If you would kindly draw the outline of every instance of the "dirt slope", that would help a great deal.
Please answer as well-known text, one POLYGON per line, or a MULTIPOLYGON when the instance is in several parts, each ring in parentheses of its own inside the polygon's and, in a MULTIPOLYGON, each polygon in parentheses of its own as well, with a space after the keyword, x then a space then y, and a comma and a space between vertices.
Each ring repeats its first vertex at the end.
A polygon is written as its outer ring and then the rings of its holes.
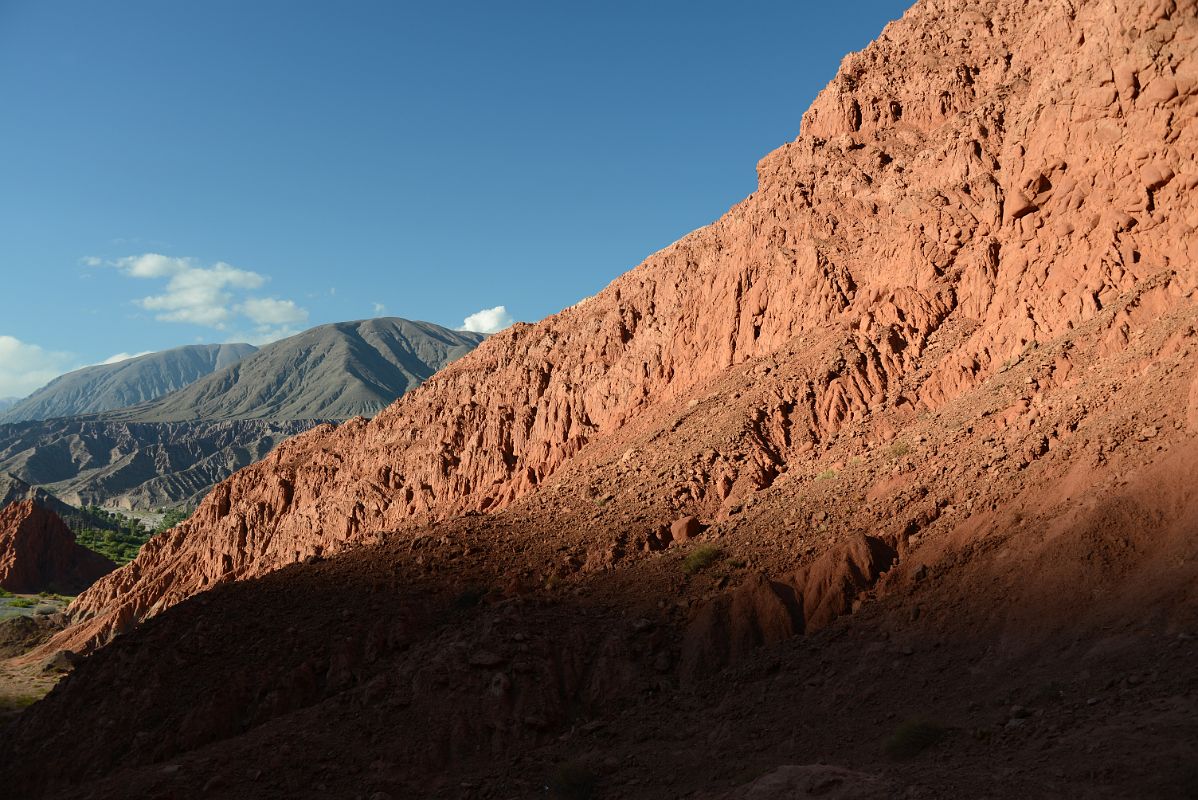
MULTIPOLYGON (((1182 595, 1198 583, 1197 506, 1185 479, 1198 465, 1192 439, 1173 430, 1158 433, 1161 457, 1148 460, 1133 446, 1104 450, 1105 424, 1083 424, 1069 455, 1048 452, 1025 471, 1003 470, 990 490, 971 472, 862 499, 874 486, 895 486, 893 472, 920 480, 918 464, 935 458, 926 442, 902 457, 877 453, 833 479, 777 481, 748 507, 685 543, 647 554, 634 541, 645 525, 610 525, 582 473, 567 469, 547 487, 556 500, 529 497, 494 515, 461 517, 425 531, 223 586, 175 606, 90 656, 48 699, 27 711, 0 742, 0 776, 21 797, 438 797, 752 797, 793 765, 836 764, 883 797, 1185 797, 1194 787, 1198 712, 1191 665, 1198 654, 1198 605, 1182 595), (876 533, 905 555, 880 576, 855 569, 855 539, 876 533), (1069 473, 1102 452, 1106 461, 1089 473, 1108 493, 1083 496, 1078 514, 1045 513, 1071 493, 1069 473), (891 741, 916 719, 934 724, 942 737, 921 754, 894 754, 891 741), (967 514, 948 509, 927 523, 917 488, 930 504, 1001 501, 1003 514, 967 514), (683 567, 702 545, 719 546, 723 556, 697 573, 683 567), (911 526, 910 514, 926 520, 917 534, 890 536, 911 526), (841 616, 806 612, 834 606, 828 599, 844 600, 841 616)), ((985 430, 950 443, 955 457, 980 466, 998 427, 992 419, 985 430)), ((852 460, 853 446, 841 442, 815 467, 852 460)), ((911 433, 928 438, 956 420, 931 418, 911 433)), ((686 447, 695 431, 682 422, 665 444, 686 447)), ((594 475, 599 486, 620 490, 610 475, 594 475)), ((1131 388, 1133 401, 1157 389, 1131 388)))

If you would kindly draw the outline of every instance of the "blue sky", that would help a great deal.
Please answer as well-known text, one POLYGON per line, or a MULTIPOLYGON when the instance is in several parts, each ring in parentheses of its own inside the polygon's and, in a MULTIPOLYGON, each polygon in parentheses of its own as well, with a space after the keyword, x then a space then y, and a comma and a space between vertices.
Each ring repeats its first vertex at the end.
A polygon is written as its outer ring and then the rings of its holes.
POLYGON ((833 4, 766 2, 443 3, 226 0, 0 1, 0 276, 7 301, 0 319, 0 397, 25 394, 56 373, 116 356, 199 342, 262 341, 325 322, 392 314, 460 328, 467 316, 502 305, 507 311, 474 317, 475 328, 542 318, 598 290, 652 252, 714 219, 754 189, 756 160, 798 134, 801 113, 834 73, 844 53, 865 46, 907 3, 880 0, 833 4))

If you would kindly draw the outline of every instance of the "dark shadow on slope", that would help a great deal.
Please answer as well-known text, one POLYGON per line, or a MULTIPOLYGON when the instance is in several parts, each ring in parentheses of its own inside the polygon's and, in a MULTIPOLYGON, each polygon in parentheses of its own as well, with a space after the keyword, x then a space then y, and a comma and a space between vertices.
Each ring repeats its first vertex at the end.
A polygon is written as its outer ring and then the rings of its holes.
POLYGON ((939 797, 989 791, 995 761, 1028 760, 1004 785, 1003 796, 1173 787, 1194 750, 1195 704, 1184 667, 1195 654, 1193 641, 1161 638, 1158 631, 1083 631, 1072 641, 1031 642, 1017 661, 1003 659, 997 630, 974 624, 983 607, 956 609, 961 624, 915 625, 901 595, 869 601, 869 581, 855 591, 844 588, 894 555, 867 542, 827 555, 785 581, 745 575, 734 587, 685 605, 651 581, 643 588, 614 572, 572 573, 553 590, 530 589, 504 570, 501 552, 511 540, 502 523, 478 518, 490 536, 473 538, 467 522, 450 534, 363 548, 329 560, 314 558, 256 580, 223 585, 170 609, 88 657, 47 698, 24 713, 0 740, 0 797, 210 796, 214 797, 421 796, 542 796, 553 776, 580 770, 594 779, 593 796, 716 797, 789 764, 834 763, 939 797), (942 728, 945 736, 911 761, 891 761, 884 748, 912 719, 942 728), (715 620, 717 655, 697 669, 688 643, 706 616, 715 620), (826 596, 843 597, 847 614, 806 625, 829 608, 826 596), (832 580, 829 564, 856 565, 832 580), (1151 716, 1154 733, 1140 729, 1151 716))

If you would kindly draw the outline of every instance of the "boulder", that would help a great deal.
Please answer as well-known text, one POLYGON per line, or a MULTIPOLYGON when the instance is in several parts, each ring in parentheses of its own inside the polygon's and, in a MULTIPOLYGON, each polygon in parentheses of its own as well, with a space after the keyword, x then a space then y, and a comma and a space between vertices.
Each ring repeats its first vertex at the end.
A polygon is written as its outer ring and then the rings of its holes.
POLYGON ((703 530, 703 526, 698 518, 694 516, 684 516, 673 522, 670 527, 671 544, 676 544, 685 543, 696 536, 703 530))

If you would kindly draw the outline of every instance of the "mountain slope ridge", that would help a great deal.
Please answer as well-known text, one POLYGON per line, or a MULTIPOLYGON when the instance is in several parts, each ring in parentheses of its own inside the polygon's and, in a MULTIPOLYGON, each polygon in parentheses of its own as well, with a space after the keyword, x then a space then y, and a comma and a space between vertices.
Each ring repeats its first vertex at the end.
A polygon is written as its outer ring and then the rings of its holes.
POLYGON ((454 331, 429 323, 390 317, 326 324, 265 346, 255 354, 166 397, 104 414, 103 419, 116 421, 171 422, 194 420, 269 419, 273 420, 340 419, 373 414, 453 360, 470 351, 484 338, 481 334, 454 331))
POLYGON ((190 345, 142 355, 114 363, 90 366, 60 376, 28 396, 0 410, 0 424, 93 414, 150 401, 183 388, 205 376, 225 368, 257 350, 250 344, 190 345))
POLYGON ((279 441, 322 423, 360 414, 370 416, 450 361, 469 351, 484 336, 396 318, 380 318, 323 325, 267 346, 176 391, 146 403, 92 415, 0 425, 0 470, 45 487, 68 502, 148 509, 198 503, 210 487, 238 469, 265 456, 279 441))
POLYGON ((263 457, 279 442, 327 421, 321 420, 276 421, 266 420, 240 420, 151 423, 106 421, 93 418, 67 418, 0 425, 0 471, 42 488, 64 501, 77 505, 97 505, 146 510, 198 503, 213 485, 239 469, 263 457))

